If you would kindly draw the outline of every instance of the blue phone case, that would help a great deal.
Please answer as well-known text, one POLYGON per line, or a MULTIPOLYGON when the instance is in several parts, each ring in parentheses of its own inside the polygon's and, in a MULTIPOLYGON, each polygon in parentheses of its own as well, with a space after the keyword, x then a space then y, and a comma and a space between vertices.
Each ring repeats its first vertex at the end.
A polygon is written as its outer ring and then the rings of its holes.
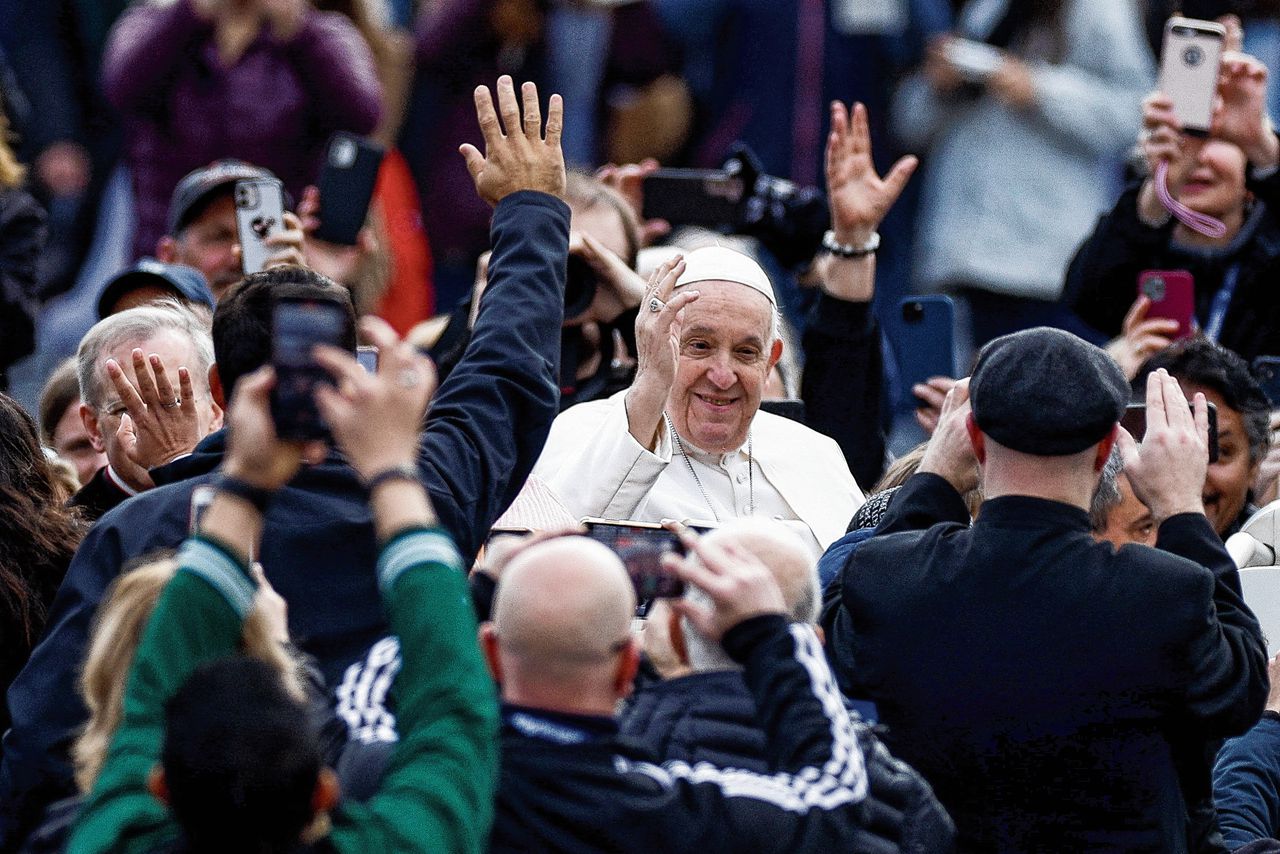
POLYGON ((907 298, 900 302, 897 340, 894 348, 905 400, 915 403, 910 391, 913 385, 924 382, 934 376, 957 377, 954 352, 955 308, 952 299, 942 294, 907 298))

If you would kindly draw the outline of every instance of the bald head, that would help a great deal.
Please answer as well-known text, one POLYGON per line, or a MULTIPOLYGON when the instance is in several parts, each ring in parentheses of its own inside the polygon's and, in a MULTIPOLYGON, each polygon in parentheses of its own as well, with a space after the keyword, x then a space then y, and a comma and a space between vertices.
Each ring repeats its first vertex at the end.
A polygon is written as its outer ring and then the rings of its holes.
MULTIPOLYGON (((503 572, 494 603, 493 624, 505 696, 515 702, 524 702, 510 692, 565 695, 612 691, 619 651, 630 641, 631 620, 636 606, 633 588, 620 560, 605 546, 582 537, 560 537, 532 547, 516 556, 503 572)), ((531 705, 549 706, 544 697, 531 705)))
MULTIPOLYGON (((794 622, 812 623, 817 620, 820 603, 819 583, 816 566, 811 550, 798 535, 781 522, 751 519, 735 521, 720 527, 706 536, 707 541, 731 544, 747 551, 771 571, 781 590, 789 619, 794 622)), ((680 625, 689 666, 696 672, 740 669, 719 644, 700 635, 688 620, 680 619, 680 625)), ((702 591, 691 587, 685 596, 691 600, 705 605, 708 600, 702 591)))
POLYGON ((781 590, 789 617, 793 622, 810 623, 816 621, 820 604, 817 570, 811 551, 795 532, 779 521, 736 520, 719 528, 706 536, 709 541, 730 543, 746 550, 771 571, 781 590))

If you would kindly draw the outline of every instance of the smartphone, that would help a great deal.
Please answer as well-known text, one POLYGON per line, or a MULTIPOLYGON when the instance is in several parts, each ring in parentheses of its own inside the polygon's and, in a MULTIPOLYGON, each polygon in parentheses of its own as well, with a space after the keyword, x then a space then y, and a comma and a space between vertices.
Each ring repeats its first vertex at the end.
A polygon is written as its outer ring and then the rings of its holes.
POLYGON ((1159 90, 1173 101, 1173 110, 1187 133, 1200 136, 1207 135, 1210 128, 1226 31, 1224 26, 1216 22, 1176 17, 1167 20, 1165 27, 1158 82, 1159 90))
POLYGON ((764 411, 802 424, 806 424, 806 406, 803 400, 797 399, 777 399, 773 400, 761 400, 760 409, 764 411))
POLYGON ((1280 409, 1280 356, 1263 355, 1255 358, 1252 364, 1252 371, 1273 409, 1280 409))
POLYGON ((685 594, 684 581, 662 568, 662 556, 669 554, 683 555, 685 550, 677 535, 656 523, 629 522, 592 518, 582 520, 587 530, 586 536, 607 546, 622 560, 633 585, 638 603, 642 604, 656 598, 679 598, 685 594))
POLYGON ((337 132, 330 138, 326 151, 325 163, 317 182, 320 196, 319 226, 313 234, 319 239, 336 244, 349 246, 356 245, 358 234, 365 222, 385 150, 376 144, 347 132, 337 132))
POLYGON ((934 376, 957 377, 954 350, 955 308, 953 301, 945 295, 931 295, 905 299, 900 304, 901 321, 894 350, 903 388, 909 392, 913 385, 923 383, 934 376))
POLYGON ((643 179, 643 200, 642 216, 645 220, 656 219, 665 220, 674 226, 693 225, 714 229, 733 225, 739 220, 739 212, 748 188, 741 177, 732 175, 722 170, 660 169, 643 179))
POLYGON ((1146 316, 1150 319, 1158 318, 1175 320, 1179 325, 1173 340, 1179 340, 1193 336, 1199 329, 1195 317, 1194 277, 1186 270, 1147 270, 1139 274, 1137 293, 1150 299, 1151 304, 1146 316))
POLYGON ((947 41, 945 49, 945 57, 964 81, 984 85, 1005 60, 1001 51, 985 43, 961 38, 954 38, 947 41))
POLYGON ((314 361, 312 353, 316 344, 327 344, 341 348, 351 337, 350 325, 352 321, 345 306, 336 300, 317 298, 293 298, 283 297, 276 300, 273 307, 273 341, 272 364, 276 373, 276 382, 271 394, 271 411, 278 437, 295 441, 328 437, 328 431, 314 401, 314 390, 318 383, 332 383, 331 375, 314 361))
POLYGON ((194 488, 191 496, 189 522, 189 535, 195 535, 200 533, 205 513, 211 505, 216 491, 214 487, 206 485, 201 485, 194 488))
MULTIPOLYGON (((1120 422, 1121 426, 1125 428, 1135 440, 1141 443, 1146 431, 1146 404, 1129 404, 1120 422)), ((1209 463, 1217 462, 1219 455, 1218 418, 1216 404, 1208 403, 1208 443, 1209 463)))
POLYGON ((246 276, 264 269, 266 260, 278 250, 265 244, 268 238, 283 231, 284 197, 282 183, 274 179, 254 179, 235 182, 234 200, 238 234, 242 257, 242 269, 246 276))
POLYGON ((361 345, 357 347, 356 355, 357 361, 366 372, 370 374, 376 374, 378 369, 379 359, 379 352, 377 347, 372 345, 361 345))

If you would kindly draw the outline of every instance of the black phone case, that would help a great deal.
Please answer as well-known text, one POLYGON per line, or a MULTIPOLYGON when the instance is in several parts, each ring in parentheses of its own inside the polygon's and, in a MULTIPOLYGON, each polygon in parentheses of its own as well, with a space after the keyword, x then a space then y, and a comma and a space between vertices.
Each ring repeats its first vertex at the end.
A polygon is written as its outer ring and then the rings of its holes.
POLYGON ((341 245, 355 245, 360 230, 364 224, 384 154, 383 149, 375 144, 350 134, 339 132, 332 137, 326 150, 326 161, 318 181, 320 196, 320 224, 314 233, 318 239, 341 245))
POLYGON ((693 225, 714 229, 733 225, 737 220, 743 194, 742 181, 717 170, 686 170, 672 169, 660 171, 646 177, 643 182, 644 201, 642 215, 645 220, 658 219, 665 220, 674 226, 693 225))

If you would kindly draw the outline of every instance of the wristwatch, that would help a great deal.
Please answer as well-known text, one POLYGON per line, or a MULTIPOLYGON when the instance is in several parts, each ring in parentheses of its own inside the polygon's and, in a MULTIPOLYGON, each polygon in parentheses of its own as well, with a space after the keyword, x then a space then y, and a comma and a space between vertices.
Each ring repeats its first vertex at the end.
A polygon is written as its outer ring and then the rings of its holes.
POLYGON ((858 258, 867 256, 876 252, 880 245, 881 239, 878 232, 873 232, 867 242, 861 247, 850 244, 843 244, 838 241, 833 230, 826 230, 822 242, 822 247, 828 252, 838 257, 845 258, 858 258))

